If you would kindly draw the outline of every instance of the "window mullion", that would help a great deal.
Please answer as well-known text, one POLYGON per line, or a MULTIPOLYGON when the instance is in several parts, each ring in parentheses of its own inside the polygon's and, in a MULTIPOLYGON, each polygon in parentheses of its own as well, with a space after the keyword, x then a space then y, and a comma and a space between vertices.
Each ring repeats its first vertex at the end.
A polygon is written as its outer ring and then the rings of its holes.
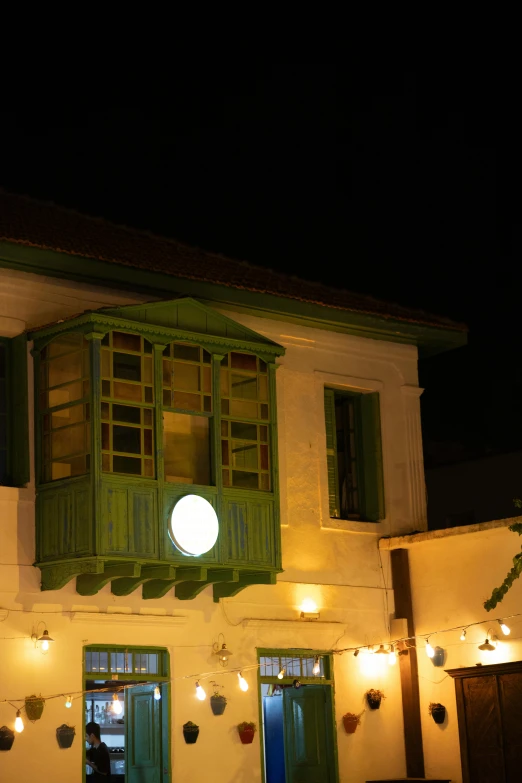
MULTIPOLYGON (((91 400, 90 415, 91 438, 90 463, 91 487, 98 487, 101 480, 102 470, 101 405, 101 341, 105 335, 93 332, 84 336, 89 344, 89 361, 91 382, 90 387, 91 400)), ((102 519, 101 493, 93 491, 93 518, 98 521, 102 519)), ((94 552, 100 551, 101 541, 101 530, 98 522, 90 535, 96 539, 90 542, 94 552)))
POLYGON ((225 355, 217 354, 212 354, 212 409, 213 407, 211 446, 211 469, 212 483, 217 487, 219 495, 222 491, 223 487, 222 460, 221 459, 221 410, 220 387, 221 380, 220 376, 221 370, 221 363, 225 355))
POLYGON ((155 448, 153 448, 153 458, 155 462, 156 478, 161 488, 163 485, 165 472, 164 467, 163 433, 163 354, 165 347, 163 344, 153 344, 154 363, 153 368, 153 376, 155 420, 154 424, 155 442, 155 448))

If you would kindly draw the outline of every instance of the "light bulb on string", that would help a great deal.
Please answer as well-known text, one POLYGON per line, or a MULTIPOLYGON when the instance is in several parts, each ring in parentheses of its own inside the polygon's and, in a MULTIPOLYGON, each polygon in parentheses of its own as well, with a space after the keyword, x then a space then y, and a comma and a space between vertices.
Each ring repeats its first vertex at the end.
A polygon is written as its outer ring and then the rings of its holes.
POLYGON ((205 700, 206 696, 206 694, 204 690, 200 684, 199 685, 199 681, 196 681, 196 694, 197 698, 201 701, 205 700))
POLYGON ((390 666, 395 665, 397 659, 393 644, 391 647, 388 662, 390 666))
POLYGON ((320 673, 320 663, 319 658, 317 655, 315 658, 313 667, 312 672, 314 676, 318 676, 320 673))
POLYGON ((113 696, 112 710, 114 714, 119 715, 122 713, 122 706, 119 700, 118 695, 116 692, 113 696))
POLYGON ((71 708, 72 706, 72 696, 68 696, 66 697, 65 706, 67 708, 71 708))
POLYGON ((354 651, 354 654, 353 652, 354 657, 357 657, 359 655, 360 651, 358 648, 354 651))
POLYGON ((499 619, 499 621, 500 627, 504 635, 508 635, 512 632, 511 631, 510 627, 503 621, 499 619))
POLYGON ((463 629, 460 636, 460 639, 463 643, 466 639, 466 629, 463 629))
POLYGON ((285 668, 281 668, 277 676, 281 681, 284 677, 285 672, 285 668))
POLYGON ((21 733, 24 729, 24 724, 21 715, 21 711, 17 710, 15 722, 14 727, 16 732, 21 733))
POLYGON ((241 672, 239 672, 238 675, 239 685, 240 689, 244 692, 248 691, 249 687, 248 683, 247 682, 244 677, 243 677, 241 672))
POLYGON ((161 699, 161 694, 159 686, 155 686, 154 691, 154 698, 157 702, 158 701, 161 699))
POLYGON ((430 643, 428 638, 426 642, 426 653, 429 658, 433 658, 435 654, 435 650, 434 649, 430 643))

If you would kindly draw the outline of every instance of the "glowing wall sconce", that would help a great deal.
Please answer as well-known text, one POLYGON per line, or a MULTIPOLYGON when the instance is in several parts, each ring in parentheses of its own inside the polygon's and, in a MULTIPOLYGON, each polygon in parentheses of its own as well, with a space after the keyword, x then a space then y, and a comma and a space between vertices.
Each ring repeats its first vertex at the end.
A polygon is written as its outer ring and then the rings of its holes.
POLYGON ((52 643, 56 640, 49 636, 48 630, 44 627, 43 633, 39 634, 39 630, 38 629, 40 625, 44 626, 43 621, 37 625, 36 628, 31 635, 31 638, 35 645, 35 648, 40 647, 42 654, 46 654, 48 652, 50 643, 52 643))
POLYGON ((314 620, 318 620, 320 616, 319 612, 318 612, 316 603, 310 598, 305 598, 300 607, 300 619, 309 621, 314 620))

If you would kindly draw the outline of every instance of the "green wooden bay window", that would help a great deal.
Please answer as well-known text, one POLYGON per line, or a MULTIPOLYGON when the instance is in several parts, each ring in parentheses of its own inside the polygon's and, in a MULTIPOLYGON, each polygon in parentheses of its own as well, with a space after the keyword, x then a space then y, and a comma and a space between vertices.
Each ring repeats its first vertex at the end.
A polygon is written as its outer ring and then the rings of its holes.
POLYGON ((191 299, 96 311, 33 333, 36 369, 37 555, 44 589, 57 589, 76 576, 78 593, 91 595, 110 582, 113 593, 124 595, 143 585, 144 598, 162 597, 173 585, 178 598, 191 598, 212 583, 215 600, 238 592, 249 584, 272 583, 281 567, 276 447, 275 362, 283 348, 191 299), (195 558, 178 549, 169 533, 169 519, 176 504, 189 493, 201 496, 215 509, 219 524, 218 538, 211 550, 195 558))

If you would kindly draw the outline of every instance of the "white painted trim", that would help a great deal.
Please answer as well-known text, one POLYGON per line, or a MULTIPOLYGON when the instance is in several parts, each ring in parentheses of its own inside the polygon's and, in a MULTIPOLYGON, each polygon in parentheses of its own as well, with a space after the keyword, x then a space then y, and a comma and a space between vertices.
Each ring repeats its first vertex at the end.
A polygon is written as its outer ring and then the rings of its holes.
POLYGON ((142 626, 146 625, 159 626, 185 626, 188 622, 188 616, 178 616, 147 614, 133 614, 122 612, 80 612, 79 611, 71 613, 71 621, 77 623, 94 624, 98 625, 101 624, 138 625, 142 626))
POLYGON ((242 623, 243 627, 262 629, 279 630, 290 630, 302 632, 304 630, 327 631, 338 631, 346 625, 344 623, 336 622, 313 621, 291 620, 251 619, 245 619, 242 623))

